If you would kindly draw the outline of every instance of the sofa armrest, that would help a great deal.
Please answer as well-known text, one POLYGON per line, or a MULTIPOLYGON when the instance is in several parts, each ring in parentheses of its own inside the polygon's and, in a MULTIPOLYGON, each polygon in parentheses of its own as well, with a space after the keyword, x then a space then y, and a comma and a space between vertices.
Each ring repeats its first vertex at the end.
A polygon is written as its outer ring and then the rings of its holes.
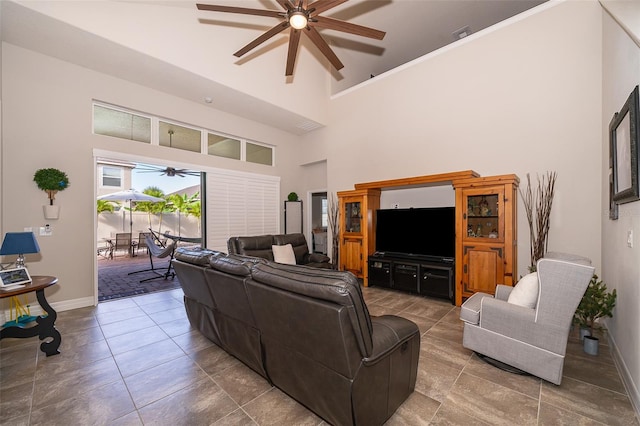
POLYGON ((566 344, 569 330, 555 325, 543 325, 536 321, 536 310, 493 298, 483 298, 480 314, 480 327, 502 335, 508 336, 519 341, 563 355, 566 349, 566 344))
POLYGON ((331 259, 327 256, 323 254, 319 253, 310 253, 307 257, 307 263, 329 263, 331 259))
POLYGON ((513 287, 500 284, 496 285, 495 298, 500 300, 507 301, 511 292, 513 289, 513 287))
POLYGON ((364 365, 372 365, 385 358, 386 355, 392 352, 399 346, 419 334, 419 327, 413 322, 404 318, 392 315, 384 315, 377 317, 371 317, 373 329, 372 337, 373 343, 373 349, 371 355, 363 359, 364 365))

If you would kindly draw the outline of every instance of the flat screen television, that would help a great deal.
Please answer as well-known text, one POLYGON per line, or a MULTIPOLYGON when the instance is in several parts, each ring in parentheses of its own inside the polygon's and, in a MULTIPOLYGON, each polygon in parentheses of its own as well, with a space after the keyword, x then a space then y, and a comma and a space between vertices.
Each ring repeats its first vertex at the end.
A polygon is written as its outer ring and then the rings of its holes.
POLYGON ((451 258, 455 258, 455 207, 435 207, 433 208, 384 209, 376 210, 376 251, 391 254, 415 255, 451 258))

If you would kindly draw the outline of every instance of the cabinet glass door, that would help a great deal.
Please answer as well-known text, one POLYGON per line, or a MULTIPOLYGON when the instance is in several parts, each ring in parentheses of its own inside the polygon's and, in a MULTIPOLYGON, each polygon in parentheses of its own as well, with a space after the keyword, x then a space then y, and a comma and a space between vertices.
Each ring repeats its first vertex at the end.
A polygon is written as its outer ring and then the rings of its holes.
POLYGON ((362 219, 361 202, 345 202, 345 232, 354 233, 361 233, 362 229, 362 219))
POLYGON ((489 193, 479 193, 475 194, 470 192, 467 198, 466 212, 466 235, 467 239, 472 239, 477 238, 488 239, 503 240, 503 221, 501 209, 502 208, 501 201, 503 197, 501 192, 489 193))

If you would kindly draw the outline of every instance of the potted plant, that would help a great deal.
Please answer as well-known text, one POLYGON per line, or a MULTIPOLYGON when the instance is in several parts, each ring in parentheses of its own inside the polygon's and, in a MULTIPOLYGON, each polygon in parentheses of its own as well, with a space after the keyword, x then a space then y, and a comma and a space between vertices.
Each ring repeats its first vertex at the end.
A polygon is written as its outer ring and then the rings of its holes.
POLYGON ((296 192, 292 192, 288 194, 287 200, 290 201, 298 201, 298 196, 296 192))
POLYGON ((37 170, 33 179, 39 188, 47 193, 49 200, 49 205, 43 206, 44 214, 46 219, 57 219, 59 216, 59 206, 54 206, 55 194, 59 191, 66 189, 69 185, 69 180, 67 174, 55 168, 47 168, 37 170))
POLYGON ((599 330, 603 328, 597 323, 598 318, 613 317, 613 308, 615 307, 617 294, 615 289, 611 292, 607 292, 607 287, 605 283, 598 279, 598 276, 594 274, 588 286, 574 315, 574 320, 580 327, 588 329, 588 335, 584 336, 584 351, 589 354, 594 355, 598 354, 599 339, 595 335, 595 330, 599 330))

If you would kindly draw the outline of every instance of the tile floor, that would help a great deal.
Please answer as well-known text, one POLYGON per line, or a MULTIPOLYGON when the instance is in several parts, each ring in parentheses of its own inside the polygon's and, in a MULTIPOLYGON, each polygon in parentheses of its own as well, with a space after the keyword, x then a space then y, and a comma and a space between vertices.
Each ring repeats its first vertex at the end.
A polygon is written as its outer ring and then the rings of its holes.
MULTIPOLYGON (((0 424, 5 425, 206 425, 323 425, 322 420, 213 344, 190 327, 183 306, 181 289, 177 289, 101 303, 97 306, 59 313, 57 325, 62 334, 61 354, 47 358, 39 349, 39 339, 3 339, 0 343, 0 424)), ((365 288, 364 292, 371 315, 399 314, 416 322, 422 331, 421 352, 416 390, 388 421, 387 425, 559 425, 639 425, 606 346, 601 346, 601 355, 594 357, 584 355, 577 341, 570 339, 562 386, 555 386, 536 378, 509 374, 487 365, 461 346, 462 327, 458 318, 459 309, 444 301, 408 295, 375 288, 365 288)))

